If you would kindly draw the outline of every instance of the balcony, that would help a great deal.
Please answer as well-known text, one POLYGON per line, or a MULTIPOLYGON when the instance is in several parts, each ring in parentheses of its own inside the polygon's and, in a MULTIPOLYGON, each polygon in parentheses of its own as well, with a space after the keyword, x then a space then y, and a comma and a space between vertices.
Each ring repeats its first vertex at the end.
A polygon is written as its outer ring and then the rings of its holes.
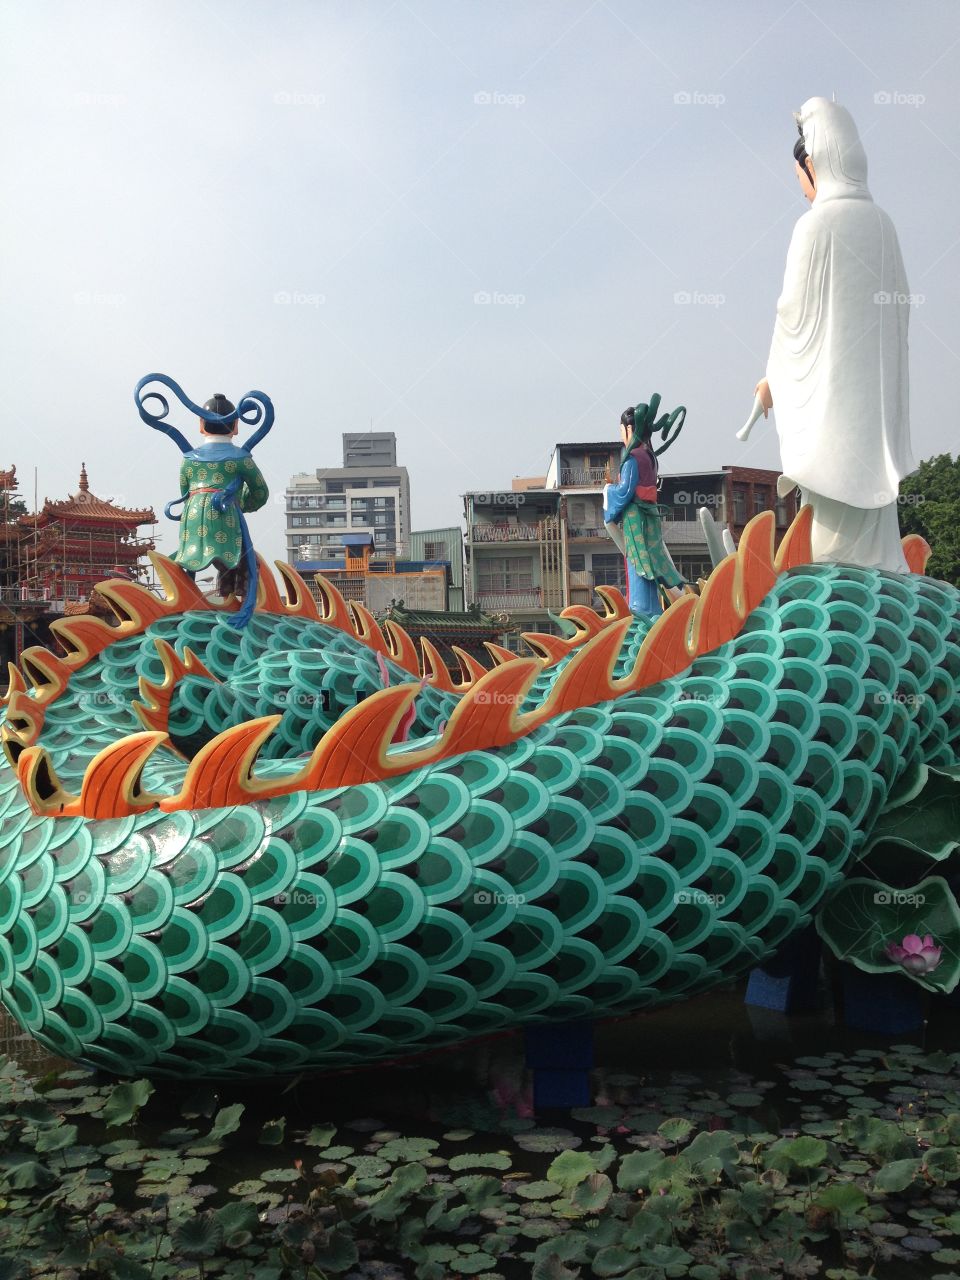
POLYGON ((610 540, 607 531, 602 525, 596 526, 568 526, 568 535, 570 539, 599 539, 610 540))
POLYGON ((609 481, 608 467, 598 468, 560 468, 560 487, 600 487, 609 481))
POLYGON ((537 541, 540 536, 539 526, 534 524, 501 525, 487 524, 474 524, 471 528, 471 535, 472 541, 480 543, 496 543, 530 541, 537 541))
POLYGON ((478 591, 475 596, 476 602, 484 612, 510 612, 528 609, 537 609, 542 607, 542 594, 539 587, 519 590, 495 592, 478 591))

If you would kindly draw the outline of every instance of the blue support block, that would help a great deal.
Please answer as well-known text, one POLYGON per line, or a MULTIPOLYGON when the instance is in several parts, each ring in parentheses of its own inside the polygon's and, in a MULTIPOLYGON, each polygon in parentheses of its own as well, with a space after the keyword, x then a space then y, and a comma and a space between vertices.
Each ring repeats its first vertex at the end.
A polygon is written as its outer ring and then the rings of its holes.
POLYGON ((554 1025, 534 1025, 524 1028, 526 1065, 533 1071, 534 1109, 553 1108, 566 1108, 589 1105, 591 1097, 589 1075, 594 1059, 593 1024, 587 1020, 554 1025))
POLYGON ((923 990, 906 978, 896 974, 868 974, 850 965, 844 965, 841 969, 843 1001, 843 1022, 848 1029, 883 1035, 897 1035, 919 1031, 924 1023, 923 990))
POLYGON ((751 972, 745 996, 745 1004, 787 1014, 796 1014, 817 1011, 821 1006, 819 977, 820 973, 821 941, 814 926, 810 926, 788 940, 775 956, 751 972))

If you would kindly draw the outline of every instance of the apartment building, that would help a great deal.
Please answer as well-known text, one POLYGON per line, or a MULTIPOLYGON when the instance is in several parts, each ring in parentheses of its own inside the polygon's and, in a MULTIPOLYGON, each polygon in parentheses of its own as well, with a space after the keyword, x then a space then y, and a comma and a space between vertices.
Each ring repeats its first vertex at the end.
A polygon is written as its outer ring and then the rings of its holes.
POLYGON ((286 490, 286 549, 289 562, 339 559, 345 555, 345 534, 369 534, 378 553, 395 556, 406 552, 410 533, 410 489, 407 468, 396 464, 396 437, 392 432, 344 433, 342 437, 342 466, 293 475, 286 490))
MULTIPOLYGON (((502 644, 520 650, 522 630, 560 631, 552 616, 571 603, 603 608, 595 588, 606 584, 626 591, 625 561, 606 533, 603 522, 603 486, 618 474, 621 445, 615 442, 557 443, 545 476, 516 478, 508 490, 464 494, 467 568, 466 589, 468 602, 508 623, 502 644)), ((692 583, 708 574, 712 565, 698 516, 699 507, 708 507, 721 527, 728 526, 736 538, 757 511, 775 510, 780 533, 797 512, 796 495, 779 501, 775 492, 779 472, 726 466, 716 470, 662 475, 660 492, 664 537, 679 570, 692 583)))

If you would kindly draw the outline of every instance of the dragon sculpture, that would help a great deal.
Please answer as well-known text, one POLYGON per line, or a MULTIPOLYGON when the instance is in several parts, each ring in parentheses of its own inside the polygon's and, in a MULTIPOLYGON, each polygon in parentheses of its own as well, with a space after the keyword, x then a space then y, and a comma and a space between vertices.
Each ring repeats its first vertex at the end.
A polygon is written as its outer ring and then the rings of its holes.
POLYGON ((52 624, 63 654, 32 647, 11 672, 3 715, 0 773, 0 999, 16 1020, 55 1054, 122 1075, 251 1077, 399 1059, 535 1021, 617 1016, 700 993, 757 965, 820 912, 861 862, 875 824, 918 769, 955 777, 960 760, 960 592, 923 576, 927 544, 906 539, 910 576, 809 562, 809 510, 802 511, 775 554, 773 514, 758 515, 697 596, 682 596, 653 623, 631 616, 618 592, 602 588, 607 616, 577 605, 565 610, 570 636, 528 635, 533 657, 517 657, 491 644, 491 670, 462 653, 459 683, 425 641, 422 667, 408 634, 345 600, 320 577, 317 598, 290 567, 279 565, 283 589, 261 563, 255 613, 242 631, 227 624, 241 601, 206 598, 179 566, 156 555, 164 597, 126 580, 101 585, 118 623, 76 616, 52 624))

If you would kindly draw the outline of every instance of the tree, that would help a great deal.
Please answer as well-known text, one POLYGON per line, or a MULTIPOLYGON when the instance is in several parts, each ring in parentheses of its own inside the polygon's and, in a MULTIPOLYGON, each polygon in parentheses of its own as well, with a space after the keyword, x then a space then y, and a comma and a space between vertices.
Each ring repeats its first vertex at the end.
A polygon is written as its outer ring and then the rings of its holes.
POLYGON ((899 497, 899 520, 902 534, 920 533, 932 547, 932 554, 926 569, 927 575, 960 586, 960 459, 945 453, 922 461, 916 471, 902 482, 899 497))

